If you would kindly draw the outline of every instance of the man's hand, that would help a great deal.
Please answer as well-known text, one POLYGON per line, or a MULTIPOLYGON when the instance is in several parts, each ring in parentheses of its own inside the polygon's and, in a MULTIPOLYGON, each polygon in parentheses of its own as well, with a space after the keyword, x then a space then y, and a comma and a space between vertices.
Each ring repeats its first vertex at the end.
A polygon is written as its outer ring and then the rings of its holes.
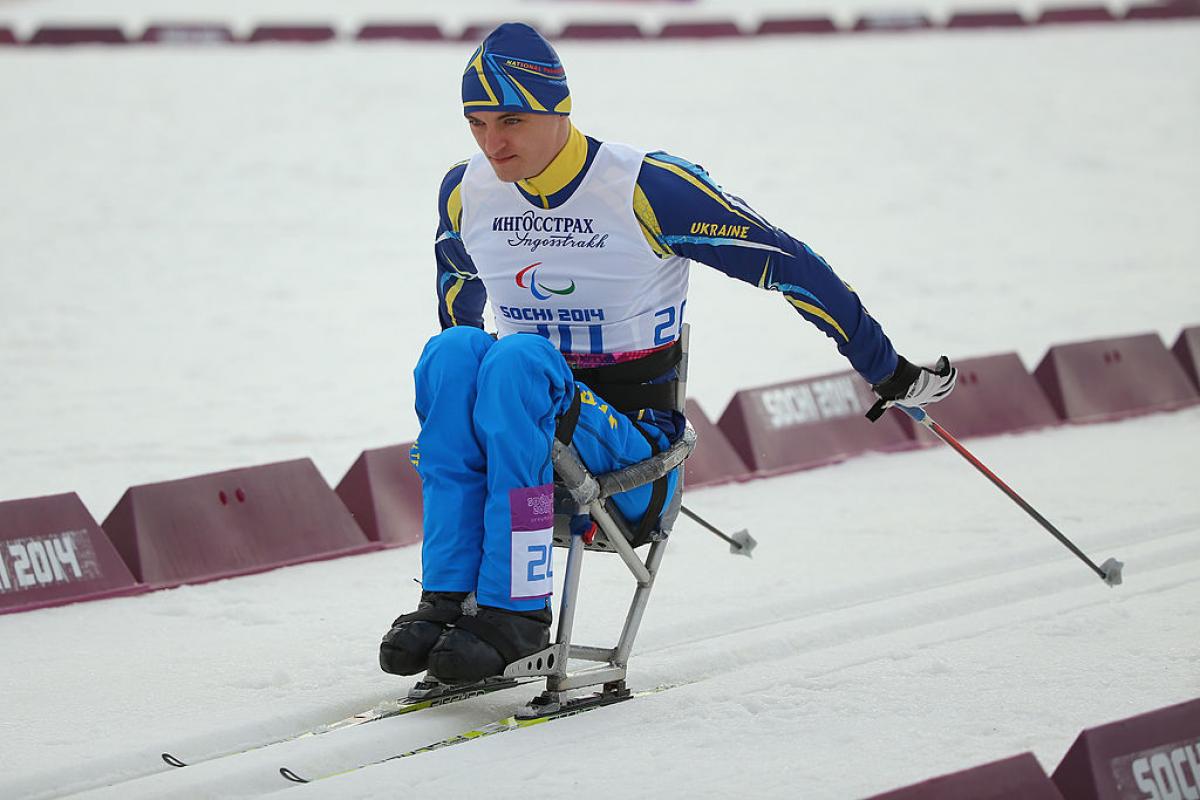
POLYGON ((955 386, 957 371, 946 356, 942 356, 932 369, 915 366, 901 356, 896 369, 888 379, 872 387, 880 399, 867 413, 867 418, 874 423, 887 408, 894 404, 910 407, 922 407, 941 400, 948 396, 955 386))

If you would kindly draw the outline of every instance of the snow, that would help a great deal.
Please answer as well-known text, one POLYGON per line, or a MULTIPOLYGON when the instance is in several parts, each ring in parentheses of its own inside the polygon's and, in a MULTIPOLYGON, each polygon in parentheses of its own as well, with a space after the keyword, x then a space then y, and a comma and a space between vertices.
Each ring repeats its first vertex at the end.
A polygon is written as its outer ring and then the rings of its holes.
MULTIPOLYGON (((1111 590, 947 449, 862 458, 836 467, 689 494, 689 506, 728 530, 748 526, 760 544, 753 560, 728 556, 725 544, 683 520, 671 542, 630 669, 633 687, 678 686, 632 703, 296 788, 281 780, 279 766, 314 775, 410 749, 507 713, 523 690, 172 771, 158 759, 164 749, 194 761, 334 720, 402 692, 408 684, 377 671, 374 648, 388 621, 414 604, 420 554, 407 548, 153 594, 0 617, 1 797, 233 797, 285 791, 298 797, 454 796, 488 794, 859 797, 1029 749, 1052 770, 1079 729, 1198 696, 1199 408, 1115 423, 969 441, 968 446, 1099 562, 1112 555, 1126 561, 1126 585, 1111 590)), ((455 102, 461 45, 0 51, 0 176, 0 454, 0 498, 76 491, 101 520, 128 485, 307 455, 335 483, 361 451, 415 435, 410 372, 418 347, 434 330, 429 257, 435 189, 443 169, 471 151, 455 102)), ((1050 343, 1153 329, 1168 340, 1199 319, 1200 201, 1200 25, 1157 23, 1076 29, 710 43, 562 45, 583 131, 692 157, 773 221, 811 243, 859 290, 901 351, 918 360, 1016 350, 1032 367, 1050 343)), ((688 310, 694 333, 691 394, 715 415, 737 388, 845 368, 831 345, 775 298, 696 267, 688 310)), ((616 636, 631 586, 615 559, 587 558, 578 636, 599 645, 616 636)), ((149 15, 149 4, 52 1, 0 4, 0 21, 149 15)), ((349 3, 340 14, 373 15, 370 5, 349 3)), ((285 7, 260 1, 256 19, 285 7)))

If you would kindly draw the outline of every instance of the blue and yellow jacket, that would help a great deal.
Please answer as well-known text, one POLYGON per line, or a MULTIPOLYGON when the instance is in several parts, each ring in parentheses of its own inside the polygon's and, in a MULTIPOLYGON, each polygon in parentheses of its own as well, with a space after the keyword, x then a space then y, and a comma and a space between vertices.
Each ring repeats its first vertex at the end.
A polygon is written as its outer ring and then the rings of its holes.
MULTIPOLYGON (((679 256, 714 267, 727 275, 768 290, 779 292, 797 311, 834 341, 839 350, 868 382, 878 383, 890 376, 897 366, 897 354, 877 322, 866 312, 853 289, 839 278, 827 262, 806 244, 766 221, 738 197, 726 192, 698 165, 660 151, 645 155, 634 192, 633 207, 649 246, 661 257, 679 256)), ((439 222, 435 247, 440 324, 445 328, 459 324, 482 327, 486 292, 460 236, 462 210, 461 187, 466 161, 454 165, 443 179, 438 200, 439 222)), ((520 191, 533 206, 550 209, 564 203, 582 182, 601 144, 573 127, 566 146, 539 176, 516 183, 520 191)))

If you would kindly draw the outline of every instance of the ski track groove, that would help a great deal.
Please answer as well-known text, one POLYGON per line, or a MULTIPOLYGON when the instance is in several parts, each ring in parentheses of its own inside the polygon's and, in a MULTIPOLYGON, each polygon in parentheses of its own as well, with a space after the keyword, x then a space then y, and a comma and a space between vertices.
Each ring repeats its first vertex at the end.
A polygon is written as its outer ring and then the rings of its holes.
MULTIPOLYGON (((906 591, 887 591, 898 583, 911 583, 915 575, 898 575, 890 581, 827 593, 827 598, 801 612, 783 616, 775 614, 773 618, 750 625, 731 627, 709 636, 695 636, 673 642, 635 651, 634 657, 645 657, 719 639, 839 612, 851 611, 873 605, 968 585, 976 582, 1039 569, 1051 569, 1061 567, 1060 560, 1074 565, 1063 580, 1075 581, 1071 576, 1078 570, 1091 571, 1064 549, 1047 560, 1043 549, 1036 550, 1036 556, 1028 549, 1003 556, 991 556, 919 573, 928 575, 931 581, 906 591), (1038 558, 1040 563, 1031 564, 1021 559, 1038 558), (842 601, 843 596, 854 596, 854 600, 842 601), (952 572, 960 577, 944 578, 952 572), (962 575, 963 570, 970 570, 970 574, 962 575)), ((1200 515, 1187 515, 1156 523, 1153 527, 1166 530, 1158 535, 1133 538, 1139 529, 1127 528, 1112 532, 1101 540, 1104 547, 1124 548, 1128 551, 1188 533, 1200 531, 1200 515)), ((1200 547, 1196 547, 1193 556, 1200 561, 1200 547)), ((1124 585, 1113 590, 1131 593, 1124 585)), ((1136 563, 1138 576, 1142 574, 1141 565, 1136 563)), ((768 607, 764 606, 762 617, 767 617, 768 607)), ((1122 557, 1128 569, 1130 559, 1122 557)), ((1091 583, 1100 581, 1092 574, 1091 583)))
MULTIPOLYGON (((1186 515, 1106 532, 1094 539, 1120 548, 1131 583, 1109 589, 1066 550, 1050 559, 1040 549, 1035 559, 1023 550, 911 573, 851 591, 840 591, 804 611, 753 624, 727 627, 712 635, 682 639, 634 653, 631 673, 634 688, 662 683, 695 684, 768 662, 802 655, 813 664, 803 675, 810 679, 891 656, 896 640, 917 638, 921 646, 972 638, 1018 622, 1028 622, 1137 595, 1158 594, 1194 580, 1191 566, 1200 561, 1200 515, 1186 515), (1019 614, 1022 603, 1032 604, 1048 593, 1063 598, 1052 612, 1030 610, 1019 614), (838 659, 837 651, 857 651, 857 658, 838 659), (1163 574, 1186 569, 1178 579, 1163 574), (864 658, 861 645, 874 641, 864 658), (670 658, 682 650, 689 659, 670 658), (687 670, 688 663, 706 666, 687 670)), ((374 759, 375 753, 402 752, 506 716, 524 697, 519 693, 505 691, 488 700, 481 698, 419 713, 408 720, 394 718, 325 734, 265 743, 252 750, 200 759, 186 768, 161 769, 68 796, 75 798, 188 796, 193 797, 236 797, 295 787, 280 786, 279 766, 286 766, 306 774, 330 774, 374 759), (372 739, 371 746, 354 747, 351 739, 372 739)))

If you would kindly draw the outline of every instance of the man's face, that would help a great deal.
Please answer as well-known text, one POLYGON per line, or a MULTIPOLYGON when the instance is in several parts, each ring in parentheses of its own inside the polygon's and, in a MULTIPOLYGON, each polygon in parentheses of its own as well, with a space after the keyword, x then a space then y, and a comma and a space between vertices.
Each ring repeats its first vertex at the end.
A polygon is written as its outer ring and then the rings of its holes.
POLYGON ((479 147, 488 159, 498 178, 504 182, 513 182, 537 176, 546 168, 566 143, 570 129, 568 118, 561 115, 479 111, 467 114, 466 118, 479 147))

